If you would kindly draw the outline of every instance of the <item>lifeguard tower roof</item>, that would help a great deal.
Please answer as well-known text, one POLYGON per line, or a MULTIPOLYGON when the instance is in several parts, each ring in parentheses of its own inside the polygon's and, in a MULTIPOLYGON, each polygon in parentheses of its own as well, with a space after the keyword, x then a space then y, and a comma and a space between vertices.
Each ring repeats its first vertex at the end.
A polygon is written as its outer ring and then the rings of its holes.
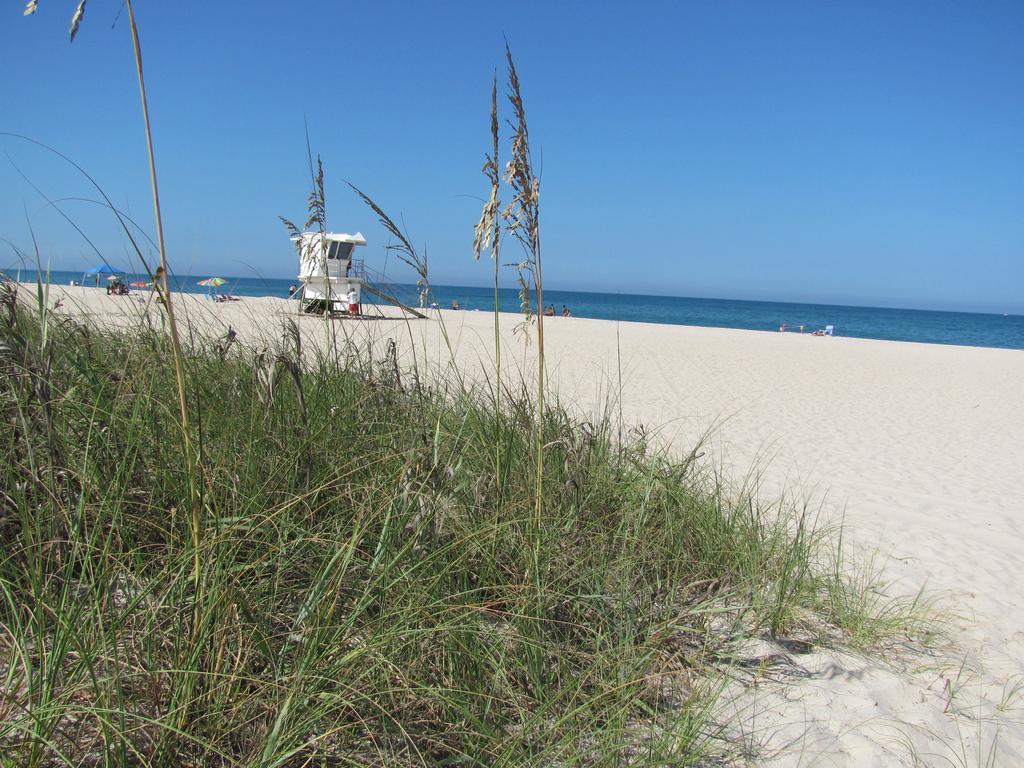
MULTIPOLYGON (((323 238, 330 242, 350 243, 354 245, 366 245, 367 243, 364 237, 359 231, 354 234, 340 233, 324 233, 323 238)), ((300 235, 293 235, 290 239, 294 241, 301 239, 319 239, 320 232, 305 232, 300 235)))

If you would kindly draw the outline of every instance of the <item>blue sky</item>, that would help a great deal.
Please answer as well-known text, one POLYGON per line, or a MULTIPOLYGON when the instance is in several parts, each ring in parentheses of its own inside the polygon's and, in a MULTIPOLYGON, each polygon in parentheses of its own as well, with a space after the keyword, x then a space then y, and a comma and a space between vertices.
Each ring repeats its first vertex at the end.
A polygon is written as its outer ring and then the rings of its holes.
MULTIPOLYGON (((487 183, 479 171, 488 141, 490 77, 502 63, 503 34, 509 38, 522 77, 536 158, 542 166, 542 230, 546 283, 553 288, 1024 313, 1024 3, 520 2, 513 7, 494 3, 205 2, 137 0, 170 257, 175 272, 293 277, 293 251, 276 216, 301 217, 308 186, 303 120, 326 166, 330 228, 366 234, 368 261, 382 264, 385 234, 343 181, 360 185, 427 247, 434 283, 487 284, 491 267, 471 259, 472 230, 487 183)), ((5 2, 0 19, 0 130, 26 134, 67 152, 97 178, 116 202, 152 230, 147 167, 128 27, 118 0, 91 0, 78 40, 66 42, 71 0, 40 0, 38 14, 23 20, 20 2, 5 2)), ((26 143, 1 137, 0 198, 0 236, 29 246, 26 211, 52 268, 75 269, 97 261, 87 244, 23 181, 14 164, 52 199, 94 195, 72 171, 26 143)), ((125 262, 125 245, 109 215, 85 202, 60 203, 112 262, 125 262)))

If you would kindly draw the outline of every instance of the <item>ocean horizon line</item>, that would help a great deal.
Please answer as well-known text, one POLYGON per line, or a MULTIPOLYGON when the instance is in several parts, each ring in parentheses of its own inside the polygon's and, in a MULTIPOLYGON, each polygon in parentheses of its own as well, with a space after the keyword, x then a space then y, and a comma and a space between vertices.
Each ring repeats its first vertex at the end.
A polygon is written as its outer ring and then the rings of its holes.
MULTIPOLYGON (((961 314, 1024 318, 1024 311, 1007 311, 904 306, 898 304, 852 303, 848 301, 710 296, 663 293, 649 293, 634 291, 606 291, 591 289, 567 288, 545 284, 545 292, 571 293, 587 295, 716 302, 732 302, 877 310, 961 314)), ((248 281, 284 284, 298 284, 298 277, 278 277, 255 274, 249 275, 233 275, 222 272, 184 272, 178 273, 171 271, 171 275, 177 282, 190 278, 202 278, 215 274, 229 281, 248 281)), ((440 282, 431 284, 432 289, 444 288, 462 290, 486 290, 493 293, 493 284, 463 284, 440 282)), ((36 268, 20 268, 0 267, 0 273, 13 277, 12 272, 36 273, 36 268)), ((87 270, 53 269, 48 274, 74 275, 83 276, 87 270)), ((183 283, 175 286, 180 290, 197 293, 205 289, 183 283)), ((126 270, 124 274, 133 277, 146 277, 146 272, 126 270)), ((415 284, 396 280, 390 284, 408 288, 415 288, 415 284)), ((514 284, 500 286, 501 291, 518 291, 518 287, 514 284)))
MULTIPOLYGON (((1024 315, 1005 313, 889 307, 827 303, 583 291, 545 287, 545 306, 554 305, 558 315, 564 306, 573 316, 603 320, 768 331, 788 330, 810 333, 832 325, 836 336, 910 342, 1017 349, 1024 349, 1024 315)), ((432 302, 445 309, 454 305, 467 310, 492 311, 494 307, 494 286, 468 286, 440 283, 432 285, 432 302)), ((286 298, 290 286, 299 284, 298 278, 232 276, 220 273, 227 283, 218 291, 245 297, 265 296, 286 298)), ((206 293, 210 289, 196 284, 211 273, 178 273, 172 276, 175 289, 194 294, 206 293)), ((417 286, 400 282, 385 282, 387 291, 409 305, 419 304, 417 286)), ((518 288, 499 288, 499 311, 515 313, 519 311, 518 288)), ((84 273, 71 270, 48 270, 49 282, 58 286, 81 281, 84 273)), ((34 282, 38 273, 32 269, 0 270, 23 282, 34 282)), ((147 279, 145 273, 125 272, 127 281, 147 279)))

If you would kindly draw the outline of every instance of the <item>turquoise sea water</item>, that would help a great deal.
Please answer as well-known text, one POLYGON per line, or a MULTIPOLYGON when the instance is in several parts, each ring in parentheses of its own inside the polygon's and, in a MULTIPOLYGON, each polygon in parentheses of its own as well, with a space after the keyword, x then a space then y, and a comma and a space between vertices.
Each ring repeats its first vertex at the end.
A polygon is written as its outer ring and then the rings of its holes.
MULTIPOLYGON (((1024 349, 1024 316, 813 304, 694 298, 546 290, 545 304, 554 304, 558 312, 566 305, 574 316, 610 320, 776 331, 780 325, 804 325, 807 332, 831 324, 835 326, 835 336, 1018 349, 1024 349)), ((433 300, 446 309, 455 299, 464 310, 493 310, 493 288, 433 285, 433 300)), ((287 296, 289 286, 297 281, 242 277, 229 279, 220 291, 240 296, 287 296)), ((517 312, 519 304, 515 289, 504 289, 499 293, 502 311, 517 312)), ((180 290, 203 294, 207 290, 195 284, 203 276, 177 276, 180 290)), ((418 303, 414 286, 393 285, 388 287, 402 300, 413 305, 418 303)), ((81 272, 50 272, 51 283, 67 285, 72 280, 81 281, 81 272)), ((21 280, 35 280, 35 272, 22 269, 21 280)), ((146 279, 140 276, 129 276, 129 281, 146 279)), ((11 277, 17 277, 18 273, 8 270, 11 277)))

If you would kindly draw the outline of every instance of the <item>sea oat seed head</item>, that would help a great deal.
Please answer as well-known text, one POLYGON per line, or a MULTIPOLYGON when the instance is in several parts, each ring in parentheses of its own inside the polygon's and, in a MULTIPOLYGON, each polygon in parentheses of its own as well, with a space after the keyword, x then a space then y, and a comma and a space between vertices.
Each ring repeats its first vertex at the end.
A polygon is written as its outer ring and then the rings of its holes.
POLYGON ((69 31, 70 39, 73 42, 80 26, 84 13, 87 0, 80 0, 73 15, 69 31))

